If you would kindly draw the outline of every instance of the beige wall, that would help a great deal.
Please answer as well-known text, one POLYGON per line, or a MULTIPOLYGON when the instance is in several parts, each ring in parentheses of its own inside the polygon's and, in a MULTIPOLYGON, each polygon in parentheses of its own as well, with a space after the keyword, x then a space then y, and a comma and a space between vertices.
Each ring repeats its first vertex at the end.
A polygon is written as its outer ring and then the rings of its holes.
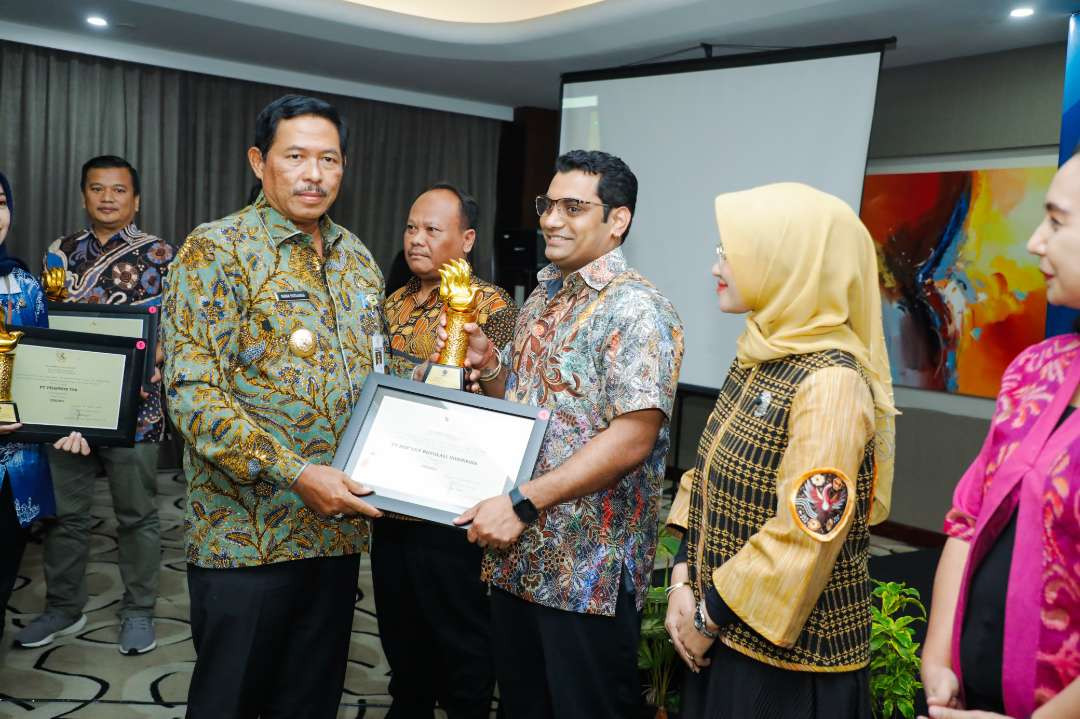
POLYGON ((871 159, 1054 145, 1058 145, 1065 63, 1065 44, 1054 44, 921 65, 883 70, 880 79, 869 152, 871 159))

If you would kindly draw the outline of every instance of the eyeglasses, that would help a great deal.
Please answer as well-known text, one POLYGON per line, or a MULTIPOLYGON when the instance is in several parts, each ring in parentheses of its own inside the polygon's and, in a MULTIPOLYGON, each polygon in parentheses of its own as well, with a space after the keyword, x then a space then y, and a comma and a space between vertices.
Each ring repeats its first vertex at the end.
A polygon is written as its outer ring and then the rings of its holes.
POLYGON ((562 198, 556 199, 550 198, 545 195, 535 197, 535 206, 538 216, 542 217, 556 207, 563 218, 570 219, 578 217, 588 210, 589 206, 598 206, 604 208, 605 213, 610 210, 611 205, 572 198, 562 198))
POLYGON ((726 261, 726 253, 723 245, 718 243, 716 247, 716 253, 717 261, 722 262, 726 261))

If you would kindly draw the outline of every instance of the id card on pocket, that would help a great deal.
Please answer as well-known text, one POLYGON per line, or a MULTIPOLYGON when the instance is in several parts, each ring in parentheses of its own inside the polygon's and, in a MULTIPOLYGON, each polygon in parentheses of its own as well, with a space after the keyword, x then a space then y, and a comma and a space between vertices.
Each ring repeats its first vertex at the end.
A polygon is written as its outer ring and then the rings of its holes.
POLYGON ((376 333, 371 336, 372 364, 374 372, 385 373, 385 356, 383 335, 376 333))

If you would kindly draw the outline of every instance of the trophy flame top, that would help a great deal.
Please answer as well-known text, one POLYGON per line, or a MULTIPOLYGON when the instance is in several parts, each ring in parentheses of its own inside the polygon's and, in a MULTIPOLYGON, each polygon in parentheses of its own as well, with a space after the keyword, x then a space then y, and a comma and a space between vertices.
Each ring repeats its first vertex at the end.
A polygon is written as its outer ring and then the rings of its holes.
POLYGON ((461 312, 470 310, 474 307, 477 290, 472 284, 472 276, 471 267, 465 259, 459 259, 444 264, 439 270, 441 280, 439 292, 441 299, 453 310, 461 312))
POLYGON ((65 271, 63 267, 48 267, 42 272, 41 283, 48 300, 55 302, 63 301, 67 294, 65 271))
POLYGON ((22 331, 9 332, 4 322, 0 319, 0 355, 6 355, 14 352, 18 342, 24 334, 22 331))

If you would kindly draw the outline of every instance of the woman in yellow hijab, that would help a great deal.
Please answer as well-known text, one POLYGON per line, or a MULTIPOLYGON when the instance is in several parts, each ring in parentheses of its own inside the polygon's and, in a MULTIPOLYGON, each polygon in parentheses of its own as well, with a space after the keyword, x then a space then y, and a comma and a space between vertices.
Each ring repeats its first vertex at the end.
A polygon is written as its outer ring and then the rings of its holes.
POLYGON ((677 651, 691 669, 681 702, 683 717, 777 718, 871 717, 869 682, 870 581, 867 570, 870 525, 887 517, 893 472, 894 404, 882 328, 875 248, 870 236, 853 211, 839 199, 804 185, 786 182, 718 196, 715 205, 720 237, 713 271, 721 311, 748 314, 736 355, 701 439, 695 468, 684 475, 668 523, 686 531, 673 576, 666 624, 677 651))

